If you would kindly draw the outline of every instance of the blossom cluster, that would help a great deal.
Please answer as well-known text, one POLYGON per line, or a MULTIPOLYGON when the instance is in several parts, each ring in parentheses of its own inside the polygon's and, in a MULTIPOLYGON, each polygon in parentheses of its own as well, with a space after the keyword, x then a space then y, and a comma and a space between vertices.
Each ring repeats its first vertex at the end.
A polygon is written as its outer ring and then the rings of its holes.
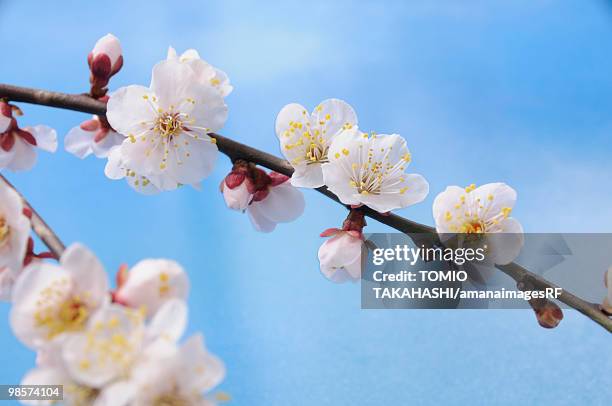
POLYGON ((25 385, 64 385, 64 403, 68 405, 96 405, 211 404, 210 391, 222 381, 225 371, 223 363, 206 350, 202 334, 196 334, 180 343, 187 324, 187 299, 190 287, 188 278, 181 266, 173 261, 162 259, 143 260, 130 269, 123 265, 117 275, 116 287, 112 290, 101 262, 84 245, 74 244, 66 249, 55 264, 28 253, 30 222, 20 196, 11 188, 5 185, 0 188, 0 283, 3 300, 11 301, 10 324, 15 335, 22 343, 37 353, 36 367, 27 373, 21 383, 25 385))
MULTIPOLYGON (((112 290, 101 262, 84 245, 72 245, 58 259, 49 253, 35 253, 30 224, 32 213, 12 187, 0 185, 0 299, 12 301, 10 324, 18 339, 37 353, 37 366, 24 377, 23 384, 63 384, 66 404, 119 405, 159 405, 210 404, 209 392, 224 378, 224 364, 206 350, 201 334, 181 342, 187 321, 188 278, 178 263, 162 259, 146 259, 130 269, 121 266, 112 290)), ((298 103, 286 104, 277 115, 274 129, 287 164, 275 166, 280 172, 268 172, 249 161, 232 156, 233 166, 219 187, 228 208, 247 214, 256 231, 272 232, 278 224, 294 221, 305 211, 304 197, 299 187, 332 192, 350 211, 340 228, 329 228, 320 234, 328 238, 317 251, 321 272, 327 279, 337 283, 360 280, 370 244, 364 234, 365 214, 375 212, 384 215, 425 201, 431 188, 423 175, 406 172, 413 158, 405 139, 398 134, 381 134, 361 131, 355 109, 342 99, 327 99, 310 111, 298 103)), ((143 194, 154 194, 189 185, 195 188, 213 172, 219 151, 216 132, 223 127, 229 114, 225 99, 234 90, 226 73, 206 62, 193 48, 179 55, 171 46, 165 59, 154 65, 149 86, 132 85, 109 91, 110 79, 120 71, 124 62, 121 43, 110 33, 99 40, 88 56, 90 97, 107 105, 106 115, 95 115, 70 130, 64 140, 65 149, 81 159, 93 155, 106 160, 105 175, 111 179, 125 179, 130 187, 143 194)), ((523 228, 511 215, 518 195, 515 190, 502 182, 482 185, 450 186, 434 198, 432 211, 436 229, 442 243, 458 243, 486 247, 490 267, 513 262, 523 246, 523 228)), ((27 170, 35 164, 37 148, 53 153, 57 148, 57 133, 47 126, 20 127, 17 120, 22 110, 0 99, 0 169, 27 170)), ((612 315, 612 269, 604 277, 609 291, 600 308, 612 315)), ((548 325, 559 321, 555 308, 546 308, 541 312, 555 315, 548 325)))

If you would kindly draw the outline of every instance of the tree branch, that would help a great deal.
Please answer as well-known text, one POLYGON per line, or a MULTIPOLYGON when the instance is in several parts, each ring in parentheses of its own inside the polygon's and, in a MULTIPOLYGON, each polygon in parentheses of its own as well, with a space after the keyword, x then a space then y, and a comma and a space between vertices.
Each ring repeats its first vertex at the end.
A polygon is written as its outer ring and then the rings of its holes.
POLYGON ((36 234, 43 242, 54 256, 59 259, 66 248, 58 237, 43 219, 29 203, 25 198, 4 176, 0 174, 0 181, 18 193, 22 200, 25 207, 31 211, 31 222, 32 228, 36 234))
MULTIPOLYGON (((106 104, 85 95, 74 95, 20 87, 0 83, 0 96, 15 102, 23 102, 78 111, 102 116, 106 114, 106 104)), ((293 169, 287 161, 265 152, 261 151, 218 134, 209 134, 216 138, 218 149, 232 160, 241 159, 257 164, 288 176, 292 175, 293 169)), ((438 237, 434 228, 404 218, 394 214, 384 215, 364 206, 365 215, 406 234, 423 234, 423 242, 431 244, 438 242, 438 237)), ((599 324, 609 332, 612 332, 612 320, 602 312, 597 305, 588 302, 563 289, 558 300, 575 309, 599 324)), ((516 281, 518 286, 532 286, 539 290, 558 287, 552 283, 517 264, 513 263, 497 267, 516 281)), ((35 231, 50 249, 54 253, 63 251, 63 245, 40 217, 36 214, 38 226, 35 231)), ((316 190, 342 205, 337 197, 324 186, 316 190)))

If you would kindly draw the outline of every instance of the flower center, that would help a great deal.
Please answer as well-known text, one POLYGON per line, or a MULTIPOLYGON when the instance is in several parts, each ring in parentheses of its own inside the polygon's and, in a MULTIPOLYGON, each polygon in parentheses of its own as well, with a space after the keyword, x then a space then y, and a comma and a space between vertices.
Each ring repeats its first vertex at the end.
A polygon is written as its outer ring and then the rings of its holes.
POLYGON ((61 290, 56 286, 52 285, 41 292, 41 296, 37 304, 39 308, 34 315, 36 326, 46 328, 47 332, 47 339, 51 339, 60 334, 65 332, 82 330, 89 314, 88 308, 83 300, 77 295, 76 295, 57 303, 56 297, 62 294, 61 290))
POLYGON ((305 153, 306 163, 309 164, 320 163, 324 163, 328 161, 327 156, 328 151, 329 147, 325 144, 324 140, 320 140, 324 142, 312 141, 309 145, 305 153))
POLYGON ((162 137, 166 137, 170 139, 181 132, 183 129, 183 123, 180 117, 180 113, 174 113, 167 112, 160 114, 155 124, 154 131, 158 132, 162 137))
POLYGON ((4 216, 0 215, 0 248, 4 247, 8 242, 9 240, 10 232, 10 228, 6 219, 4 216))
POLYGON ((462 229, 462 233, 471 234, 477 234, 484 233, 485 231, 485 225, 482 221, 478 220, 474 220, 474 221, 464 223, 461 229, 462 229))
MULTIPOLYGON (((410 162, 410 154, 408 153, 401 157, 398 162, 392 163, 389 159, 389 155, 391 151, 391 146, 387 150, 381 149, 386 154, 379 160, 374 160, 374 152, 373 148, 369 148, 367 157, 364 162, 360 164, 355 162, 351 163, 351 177, 349 182, 350 186, 356 189, 359 194, 366 195, 370 194, 377 195, 384 193, 398 193, 403 194, 409 189, 402 185, 405 180, 403 173, 408 162, 410 162)), ((341 153, 346 156, 350 156, 350 151, 344 148, 341 153)), ((336 158, 341 157, 340 153, 336 153, 336 158)))

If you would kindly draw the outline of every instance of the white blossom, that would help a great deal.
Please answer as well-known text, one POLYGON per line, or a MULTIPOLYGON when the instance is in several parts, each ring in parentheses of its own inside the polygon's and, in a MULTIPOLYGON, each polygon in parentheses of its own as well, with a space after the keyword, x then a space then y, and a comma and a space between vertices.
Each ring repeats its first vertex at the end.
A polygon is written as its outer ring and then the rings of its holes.
POLYGON ((189 49, 179 56, 173 47, 169 47, 167 57, 168 60, 177 60, 190 66, 193 70, 200 83, 214 87, 224 98, 232 92, 233 88, 230 84, 229 79, 226 73, 208 63, 200 58, 199 53, 194 49, 189 49))
POLYGON ((206 350, 202 334, 195 334, 179 347, 175 344, 170 342, 158 342, 155 346, 147 348, 140 362, 135 365, 131 372, 129 380, 117 383, 106 388, 102 395, 108 403, 117 406, 129 405, 136 406, 163 405, 212 405, 205 395, 222 381, 225 375, 225 368, 221 360, 206 350))
POLYGON ((0 169, 5 168, 14 171, 18 171, 29 170, 35 165, 37 157, 36 148, 51 152, 55 152, 57 148, 57 135, 55 131, 49 127, 43 125, 39 125, 31 127, 19 128, 16 121, 12 116, 12 107, 7 103, 0 101, 0 109, 2 120, 0 120, 0 129, 5 128, 0 133, 0 169), (10 117, 8 126, 6 124, 6 119, 10 117))
POLYGON ((42 262, 34 262, 24 269, 13 287, 13 306, 10 313, 10 324, 17 338, 31 348, 39 348, 56 339, 64 338, 65 333, 83 330, 90 316, 109 300, 108 283, 103 267, 94 254, 80 244, 74 244, 65 250, 58 265, 42 262))
POLYGON ((196 184, 211 173, 218 154, 215 140, 206 133, 222 128, 227 116, 227 108, 221 95, 212 87, 200 84, 191 67, 176 60, 166 60, 159 63, 154 67, 150 88, 134 85, 122 88, 112 94, 108 102, 107 116, 111 127, 126 137, 119 149, 120 163, 135 173, 150 180, 156 178, 164 191, 180 184, 196 184))
POLYGON ((491 183, 477 187, 473 184, 465 188, 457 186, 450 186, 436 197, 433 204, 433 214, 437 231, 441 236, 442 240, 448 240, 457 234, 461 234, 463 240, 468 243, 474 243, 486 248, 486 259, 492 261, 496 264, 507 264, 517 257, 523 245, 523 230, 521 224, 515 219, 510 216, 517 197, 516 191, 504 183, 491 183))
POLYGON ((324 242, 319 249, 318 254, 321 272, 325 277, 334 282, 341 283, 348 281, 356 282, 360 280, 367 256, 367 249, 362 234, 355 231, 335 230, 329 239, 324 242))
POLYGON ((182 267, 174 261, 163 259, 147 259, 141 261, 128 271, 126 279, 120 286, 115 294, 115 300, 120 303, 136 308, 144 307, 146 314, 150 316, 156 313, 161 306, 166 302, 172 299, 186 299, 188 295, 190 286, 188 278, 182 267))
POLYGON ((91 120, 86 121, 71 129, 64 139, 65 150, 82 159, 93 153, 97 158, 104 158, 108 157, 110 150, 124 141, 124 137, 104 125, 100 120, 98 116, 94 116, 91 120))
POLYGON ((62 359, 69 374, 75 381, 92 388, 100 388, 128 374, 141 352, 145 337, 144 317, 140 311, 116 304, 110 304, 100 309, 89 318, 85 328, 81 331, 68 335, 61 346, 62 359))
POLYGON ((270 232, 274 230, 277 223, 281 223, 290 222, 298 218, 303 213, 305 205, 303 194, 288 182, 289 178, 283 175, 272 172, 270 175, 273 179, 272 184, 266 188, 255 193, 251 202, 247 208, 247 212, 254 227, 257 231, 264 232, 270 232))
POLYGON ((11 293, 14 282, 22 269, 26 254, 31 225, 29 220, 23 213, 23 202, 18 193, 3 182, 0 182, 0 300, 11 301, 11 293))
POLYGON ((294 103, 286 105, 279 113, 276 120, 276 133, 279 139, 282 152, 295 170, 291 178, 292 185, 299 187, 316 188, 324 185, 324 181, 321 166, 328 161, 328 153, 330 145, 335 136, 343 129, 352 128, 357 125, 357 117, 352 107, 344 101, 337 99, 331 99, 323 101, 310 114, 302 105, 294 103))
POLYGON ((411 155, 403 138, 397 134, 387 135, 375 135, 369 136, 355 127, 344 130, 333 139, 328 155, 329 162, 322 165, 324 181, 328 188, 345 204, 355 206, 365 205, 381 213, 419 203, 427 196, 429 189, 428 182, 419 174, 408 174, 404 172, 411 160, 411 155))

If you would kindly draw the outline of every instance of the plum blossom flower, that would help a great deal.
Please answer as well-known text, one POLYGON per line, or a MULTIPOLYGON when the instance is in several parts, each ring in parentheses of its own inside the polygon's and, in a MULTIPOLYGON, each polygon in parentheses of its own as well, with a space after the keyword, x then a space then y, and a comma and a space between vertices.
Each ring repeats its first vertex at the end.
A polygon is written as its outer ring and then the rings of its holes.
POLYGON ((81 331, 68 335, 62 345, 62 359, 70 376, 78 382, 89 387, 100 388, 127 374, 140 354, 145 336, 145 328, 143 315, 140 311, 116 304, 110 304, 100 309, 90 317, 85 328, 81 331))
POLYGON ((93 153, 97 158, 107 158, 112 148, 122 143, 125 138, 113 130, 105 119, 94 115, 92 119, 85 121, 78 126, 72 128, 66 136, 64 140, 65 150, 82 159, 93 153))
POLYGON ((145 313, 149 316, 155 314, 162 305, 168 301, 176 298, 186 300, 188 295, 190 286, 188 278, 182 267, 174 261, 163 259, 146 259, 138 263, 127 272, 114 296, 115 301, 133 308, 144 308, 145 313))
POLYGON ((604 282, 605 286, 608 290, 607 296, 605 297, 601 306, 601 309, 608 314, 612 315, 612 266, 610 266, 604 276, 604 282))
POLYGON ((317 188, 324 185, 324 180, 321 165, 329 161, 328 154, 330 145, 335 136, 344 129, 349 129, 357 126, 357 116, 352 107, 344 101, 337 99, 328 99, 319 104, 310 115, 302 105, 294 103, 286 105, 279 113, 276 120, 276 133, 280 141, 281 150, 295 170, 291 178, 291 184, 297 187, 317 188))
POLYGON ((232 92, 233 88, 230 84, 229 79, 226 73, 208 63, 200 58, 199 53, 194 49, 189 49, 179 56, 173 47, 169 47, 167 55, 167 60, 177 60, 190 66, 193 70, 197 77, 199 82, 203 84, 212 86, 220 93, 222 97, 226 97, 232 92))
POLYGON ((59 265, 35 261, 25 268, 13 287, 13 305, 10 315, 10 324, 17 338, 30 348, 39 348, 55 340, 63 339, 66 333, 84 330, 89 317, 109 301, 108 282, 102 265, 92 252, 80 244, 74 244, 67 248, 61 257, 59 265))
POLYGON ((4 101, 0 101, 0 113, 6 125, 6 118, 10 117, 10 122, 8 126, 2 125, 1 127, 5 127, 4 131, 0 132, 0 169, 6 168, 13 171, 18 171, 29 170, 35 165, 37 157, 35 147, 50 152, 55 152, 57 148, 57 135, 55 131, 49 127, 42 125, 31 127, 20 128, 12 114, 13 107, 4 101))
POLYGON ((351 281, 355 282, 360 280, 367 256, 367 249, 362 232, 363 227, 365 223, 363 212, 352 210, 343 225, 342 229, 332 228, 321 233, 321 237, 331 237, 322 244, 318 252, 321 273, 328 279, 337 283, 342 283, 347 281, 351 281))
POLYGON ((345 204, 355 206, 365 205, 379 212, 384 213, 391 210, 406 207, 421 202, 428 194, 429 186, 426 180, 419 174, 408 174, 404 172, 411 159, 411 155, 403 138, 397 134, 387 135, 367 135, 355 127, 344 130, 334 138, 328 152, 329 162, 322 165, 323 175, 326 186, 345 204))
POLYGON ((11 188, 4 182, 0 182, 0 300, 8 301, 11 300, 11 293, 14 282, 22 269, 27 250, 31 226, 30 221, 24 213, 24 208, 22 200, 16 191, 11 188))
POLYGON ((104 390, 102 395, 108 403, 115 406, 132 405, 136 406, 157 405, 198 405, 205 406, 214 404, 206 397, 208 393, 222 381, 225 375, 225 368, 223 362, 205 348, 203 336, 197 333, 180 346, 169 342, 163 342, 146 350, 141 362, 137 363, 131 371, 129 380, 108 387, 104 390))
POLYGON ((443 241, 448 240, 460 234, 465 242, 479 244, 487 249, 486 258, 496 264, 507 264, 517 257, 523 245, 523 230, 521 224, 515 219, 510 216, 517 197, 516 191, 504 183, 491 183, 477 187, 473 184, 465 188, 450 186, 436 197, 433 204, 433 214, 437 230, 443 241))
POLYGON ((227 108, 222 97, 214 88, 199 83, 196 75, 190 66, 175 60, 166 60, 157 64, 153 69, 152 81, 149 88, 134 85, 122 88, 110 96, 107 115, 110 125, 118 132, 126 137, 122 144, 117 147, 121 164, 132 172, 150 180, 156 179, 162 190, 175 188, 180 184, 196 184, 209 175, 214 166, 218 152, 215 139, 207 134, 222 127, 227 117, 227 108))
POLYGON ((274 230, 277 223, 281 223, 290 222, 298 218, 303 213, 305 205, 303 194, 288 182, 290 178, 284 175, 274 172, 267 174, 259 169, 265 176, 256 185, 251 202, 246 209, 252 224, 257 231, 264 232, 270 232, 274 230))
POLYGON ((93 49, 88 56, 88 62, 91 73, 90 80, 92 87, 92 96, 97 98, 106 95, 106 87, 111 77, 117 73, 121 68, 123 64, 122 50, 118 38, 111 34, 107 34, 97 41, 93 49))

